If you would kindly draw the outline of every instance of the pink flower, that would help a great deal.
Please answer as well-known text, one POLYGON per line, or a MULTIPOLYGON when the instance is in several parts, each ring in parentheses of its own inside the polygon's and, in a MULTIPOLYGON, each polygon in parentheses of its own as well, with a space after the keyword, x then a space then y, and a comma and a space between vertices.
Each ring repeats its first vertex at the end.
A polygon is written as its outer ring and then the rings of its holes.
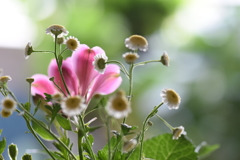
MULTIPOLYGON (((106 69, 104 74, 101 74, 94 70, 94 66, 91 64, 94 60, 94 56, 98 54, 105 54, 104 50, 99 47, 95 47, 91 49, 86 45, 80 45, 79 49, 73 52, 71 57, 68 58, 62 62, 62 69, 64 78, 67 86, 71 95, 79 95, 85 98, 87 104, 89 103, 92 97, 96 94, 106 95, 111 93, 115 91, 120 85, 123 79, 120 76, 120 69, 117 65, 111 64, 107 65, 106 69)), ((32 76, 35 80, 32 84, 32 95, 39 95, 45 98, 44 93, 53 94, 60 91, 55 86, 48 78, 53 77, 55 82, 63 91, 66 96, 67 92, 64 86, 59 73, 55 59, 50 62, 48 70, 49 77, 41 74, 37 74, 32 76)))

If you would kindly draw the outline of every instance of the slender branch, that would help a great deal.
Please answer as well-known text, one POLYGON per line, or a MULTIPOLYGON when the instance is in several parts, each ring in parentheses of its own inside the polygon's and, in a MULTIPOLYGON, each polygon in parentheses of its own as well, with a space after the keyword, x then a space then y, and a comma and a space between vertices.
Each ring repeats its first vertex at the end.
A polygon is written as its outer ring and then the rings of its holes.
POLYGON ((59 56, 63 54, 67 49, 67 46, 66 48, 62 50, 59 54, 59 56))
POLYGON ((86 128, 84 124, 82 116, 79 116, 81 126, 82 126, 84 137, 88 146, 90 153, 91 158, 94 160, 96 160, 92 147, 88 139, 86 131, 86 128))
POLYGON ((134 64, 134 67, 141 66, 139 65, 144 65, 148 63, 156 62, 160 62, 160 60, 152 60, 148 61, 141 62, 134 64))
POLYGON ((79 128, 78 133, 78 149, 80 160, 84 160, 83 153, 82 143, 83 135, 81 130, 79 128))
POLYGON ((129 74, 127 70, 124 65, 120 62, 115 60, 109 60, 111 61, 107 61, 106 64, 113 63, 117 64, 121 67, 123 72, 126 76, 128 78, 129 78, 129 74))
POLYGON ((63 76, 62 67, 60 66, 58 57, 56 51, 57 49, 56 48, 57 44, 56 39, 57 39, 57 35, 55 35, 55 42, 54 53, 58 68, 58 69, 60 73, 61 78, 65 88, 69 96, 70 94, 70 93, 67 86, 63 76))
POLYGON ((160 103, 157 107, 153 107, 155 108, 150 112, 146 118, 143 123, 142 129, 140 137, 140 149, 139 156, 139 160, 142 160, 143 148, 143 144, 145 133, 145 128, 148 121, 148 120, 156 114, 158 109, 163 103, 164 102, 160 103))
POLYGON ((111 160, 111 151, 110 138, 110 126, 109 125, 111 117, 110 116, 107 118, 106 127, 107 125, 107 130, 108 144, 108 160, 111 160))
POLYGON ((155 116, 156 116, 163 121, 168 128, 172 130, 174 130, 174 127, 173 127, 166 121, 161 117, 160 116, 156 114, 155 116))

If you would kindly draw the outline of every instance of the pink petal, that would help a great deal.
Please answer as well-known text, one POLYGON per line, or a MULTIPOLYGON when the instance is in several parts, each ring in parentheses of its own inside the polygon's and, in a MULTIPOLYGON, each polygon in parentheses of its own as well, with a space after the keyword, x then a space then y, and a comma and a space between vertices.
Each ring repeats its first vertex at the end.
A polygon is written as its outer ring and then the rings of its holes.
POLYGON ((71 57, 73 61, 73 67, 79 80, 80 88, 79 86, 80 91, 79 91, 81 96, 86 96, 88 92, 89 87, 92 82, 97 75, 99 75, 99 73, 98 72, 94 70, 94 65, 93 67, 92 63, 94 60, 94 56, 97 54, 105 54, 105 52, 99 47, 95 47, 91 49, 86 45, 80 45, 79 49, 77 51, 73 52, 72 57, 71 57))
POLYGON ((56 90, 54 84, 48 79, 50 78, 45 75, 40 74, 36 74, 31 77, 34 78, 34 82, 32 84, 31 90, 31 94, 35 96, 36 95, 38 94, 39 95, 43 97, 45 97, 44 93, 50 94, 54 94, 56 90))
MULTIPOLYGON (((71 95, 77 95, 78 93, 78 82, 77 77, 74 71, 73 71, 71 58, 66 59, 68 60, 63 60, 62 64, 62 68, 63 76, 69 91, 71 95)), ((64 85, 59 72, 57 64, 55 59, 53 59, 50 63, 48 71, 49 76, 54 78, 55 83, 63 90, 64 94, 68 95, 64 85)))
POLYGON ((87 103, 91 100, 92 96, 96 94, 106 95, 111 93, 113 92, 121 85, 122 79, 120 75, 120 70, 119 66, 118 66, 114 64, 111 64, 107 65, 106 69, 104 73, 105 74, 101 74, 97 76, 92 86, 88 96, 87 99, 87 103))

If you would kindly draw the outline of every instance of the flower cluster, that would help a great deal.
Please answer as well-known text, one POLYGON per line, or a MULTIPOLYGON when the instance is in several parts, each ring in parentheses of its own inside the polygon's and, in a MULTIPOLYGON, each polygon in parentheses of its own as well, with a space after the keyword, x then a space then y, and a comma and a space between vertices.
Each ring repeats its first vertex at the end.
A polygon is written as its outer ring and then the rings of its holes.
MULTIPOLYGON (((118 158, 123 159, 129 156, 134 152, 138 152, 139 159, 145 159, 143 151, 145 132, 154 125, 149 119, 153 117, 158 117, 172 132, 171 136, 173 140, 177 140, 186 133, 183 126, 173 127, 158 114, 158 109, 164 104, 168 105, 168 109, 178 109, 181 102, 180 96, 172 89, 163 89, 161 93, 162 101, 156 106, 152 110, 145 118, 140 133, 132 132, 137 126, 131 126, 126 123, 128 117, 132 111, 131 102, 133 95, 133 71, 135 67, 155 62, 161 62, 164 66, 169 66, 169 58, 167 52, 163 53, 160 59, 135 63, 139 56, 138 51, 146 52, 148 49, 148 42, 146 38, 140 35, 133 35, 125 39, 125 46, 132 51, 123 54, 122 57, 129 66, 129 71, 121 62, 114 60, 109 60, 104 50, 100 47, 96 46, 92 48, 85 44, 80 44, 77 38, 72 36, 66 37, 69 33, 64 26, 58 25, 52 25, 46 29, 46 34, 51 35, 54 39, 55 51, 42 51, 34 50, 30 41, 25 48, 25 57, 26 59, 34 53, 41 52, 53 54, 54 58, 50 62, 48 69, 48 75, 36 74, 26 79, 29 84, 30 89, 29 94, 29 101, 25 104, 19 103, 13 93, 8 89, 7 85, 8 81, 12 80, 10 76, 0 76, 0 90, 4 98, 1 102, 1 108, 0 115, 5 118, 9 117, 15 111, 25 119, 28 129, 37 139, 52 159, 82 159, 107 159, 109 160, 118 158), (98 109, 103 111, 101 117, 105 127, 107 128, 108 144, 102 152, 98 152, 98 156, 94 153, 92 148, 93 140, 89 133, 101 127, 92 127, 88 126, 97 118, 93 118, 85 124, 84 119, 88 114, 98 109), (78 141, 77 145, 78 149, 78 157, 71 151, 72 145, 65 131, 71 131, 77 135, 78 141), (53 145, 59 150, 53 152, 48 150, 38 137, 49 140, 50 134, 50 140, 54 140, 53 145), (39 108, 46 112, 47 116, 48 125, 38 120, 35 116, 39 108), (127 95, 123 89, 118 89, 122 82, 121 72, 129 81, 129 89, 127 95), (114 119, 123 120, 120 126, 119 131, 110 129, 114 119), (95 95, 101 98, 95 107, 92 108, 88 106, 95 95), (70 50, 73 54, 69 57, 63 60, 63 55, 66 50, 70 50), (31 94, 36 106, 33 113, 31 111, 31 94), (49 126, 54 125, 59 136, 52 132, 49 126), (65 46, 64 50, 56 49, 57 44, 65 46), (136 134, 130 141, 127 136, 131 134, 136 134), (111 139, 111 133, 114 134, 111 139)), ((17 149, 15 145, 11 145, 12 150, 16 151, 17 149)), ((16 157, 16 154, 12 154, 11 157, 16 157)), ((25 155, 26 158, 31 155, 25 155)))

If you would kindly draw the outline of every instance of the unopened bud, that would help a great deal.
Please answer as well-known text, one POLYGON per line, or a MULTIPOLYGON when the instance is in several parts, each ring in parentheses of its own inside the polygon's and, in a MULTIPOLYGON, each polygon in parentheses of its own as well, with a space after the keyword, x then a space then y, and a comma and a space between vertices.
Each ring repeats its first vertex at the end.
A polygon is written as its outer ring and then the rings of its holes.
POLYGON ((10 144, 8 147, 8 154, 10 158, 10 159, 14 160, 18 160, 17 159, 18 150, 17 145, 13 144, 10 144))
POLYGON ((22 160, 32 160, 32 156, 28 154, 24 154, 22 158, 22 160))

